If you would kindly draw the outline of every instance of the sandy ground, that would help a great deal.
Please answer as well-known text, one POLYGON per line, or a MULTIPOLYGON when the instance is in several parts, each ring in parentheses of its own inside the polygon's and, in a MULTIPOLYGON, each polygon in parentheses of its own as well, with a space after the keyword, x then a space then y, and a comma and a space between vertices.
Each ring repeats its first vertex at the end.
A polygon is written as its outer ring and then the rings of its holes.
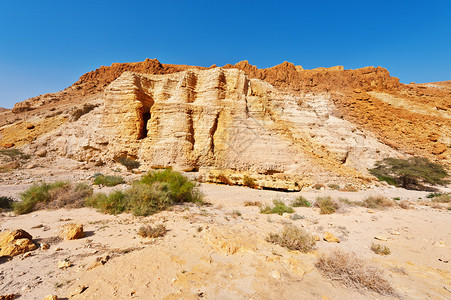
MULTIPOLYGON (((308 191, 289 193, 202 183, 200 187, 210 205, 200 207, 190 204, 176 206, 170 211, 164 211, 148 217, 136 217, 126 214, 116 216, 101 214, 90 208, 38 211, 25 215, 15 216, 7 212, 0 215, 0 230, 21 228, 29 232, 36 243, 47 242, 51 245, 50 250, 34 250, 29 257, 17 256, 8 261, 0 260, 0 295, 15 293, 22 299, 41 299, 51 292, 63 299, 70 298, 73 291, 81 286, 87 287, 82 294, 76 295, 72 299, 340 299, 451 299, 451 211, 420 205, 428 193, 407 191, 394 188, 380 188, 358 192, 320 191, 308 191), (315 266, 319 254, 329 252, 335 248, 353 252, 359 257, 379 267, 398 293, 397 297, 383 296, 368 290, 349 289, 322 276, 315 266), (294 221, 284 216, 260 214, 258 207, 243 205, 247 201, 259 201, 266 204, 277 198, 288 203, 299 194, 311 200, 321 195, 359 200, 378 193, 390 198, 397 197, 411 202, 411 209, 391 208, 373 211, 360 207, 346 207, 333 215, 320 215, 318 208, 294 208, 301 218, 294 221), (331 232, 340 239, 340 243, 318 242, 314 251, 307 254, 289 250, 264 240, 270 232, 277 232, 291 223, 323 238, 325 232, 331 232), (67 222, 83 223, 86 237, 73 241, 62 241, 57 238, 59 228, 67 222), (164 224, 169 231, 162 238, 148 239, 137 236, 137 230, 144 224, 164 224), (385 256, 376 255, 369 249, 373 241, 389 246, 392 254, 385 256), (57 262, 66 259, 70 260, 74 266, 66 269, 57 269, 57 262), (90 268, 97 258, 111 257, 104 265, 90 268), (375 241, 374 236, 386 236, 388 241, 375 241)), ((1 176, 0 185, 1 194, 15 197, 37 179, 50 181, 58 179, 82 180, 89 181, 90 172, 81 169, 69 172, 63 168, 51 171, 37 168, 1 176)))

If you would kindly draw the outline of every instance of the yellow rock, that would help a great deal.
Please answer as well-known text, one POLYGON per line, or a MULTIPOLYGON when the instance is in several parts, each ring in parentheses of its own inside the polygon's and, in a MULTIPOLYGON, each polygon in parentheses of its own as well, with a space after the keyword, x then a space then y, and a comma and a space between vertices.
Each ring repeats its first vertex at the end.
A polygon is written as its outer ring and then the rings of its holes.
POLYGON ((13 256, 25 253, 26 252, 34 250, 38 247, 32 242, 32 236, 22 229, 17 229, 19 230, 7 231, 0 234, 0 256, 13 256))
POLYGON ((81 238, 84 236, 83 225, 80 224, 70 223, 63 226, 60 232, 60 237, 66 240, 72 240, 81 238))
POLYGON ((382 241, 387 241, 387 237, 380 235, 379 236, 375 236, 374 239, 382 241))
POLYGON ((331 233, 330 232, 326 232, 326 234, 323 239, 328 242, 334 242, 338 243, 341 241, 331 233))
POLYGON ((60 269, 64 269, 68 268, 72 266, 72 263, 71 262, 67 260, 62 260, 64 261, 59 261, 57 267, 60 269))
POLYGON ((43 300, 58 300, 59 298, 55 295, 50 294, 43 298, 43 300))

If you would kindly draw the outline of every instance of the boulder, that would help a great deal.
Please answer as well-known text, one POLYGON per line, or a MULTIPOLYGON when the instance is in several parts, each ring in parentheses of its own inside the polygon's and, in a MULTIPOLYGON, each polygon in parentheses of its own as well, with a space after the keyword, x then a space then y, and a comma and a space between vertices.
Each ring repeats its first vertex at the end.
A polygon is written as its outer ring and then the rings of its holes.
POLYGON ((0 234, 0 256, 14 256, 25 253, 34 250, 38 247, 33 243, 31 235, 22 229, 17 229, 19 230, 7 231, 0 234))
POLYGON ((43 300, 57 300, 59 299, 58 296, 50 294, 43 298, 43 300))
POLYGON ((331 233, 330 232, 326 232, 326 234, 323 239, 328 242, 334 242, 338 243, 341 241, 331 233))
POLYGON ((73 240, 78 239, 84 237, 83 225, 80 224, 70 223, 63 226, 60 232, 60 237, 64 239, 65 240, 73 240))

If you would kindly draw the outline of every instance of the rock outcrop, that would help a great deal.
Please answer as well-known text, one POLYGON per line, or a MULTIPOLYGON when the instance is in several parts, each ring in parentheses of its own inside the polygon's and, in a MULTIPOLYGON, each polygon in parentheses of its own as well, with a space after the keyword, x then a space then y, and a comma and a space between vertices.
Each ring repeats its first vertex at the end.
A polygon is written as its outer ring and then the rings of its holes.
POLYGON ((17 230, 1 232, 0 237, 0 256, 14 256, 22 254, 36 249, 37 247, 33 242, 30 234, 25 231, 21 229, 17 229, 17 230))

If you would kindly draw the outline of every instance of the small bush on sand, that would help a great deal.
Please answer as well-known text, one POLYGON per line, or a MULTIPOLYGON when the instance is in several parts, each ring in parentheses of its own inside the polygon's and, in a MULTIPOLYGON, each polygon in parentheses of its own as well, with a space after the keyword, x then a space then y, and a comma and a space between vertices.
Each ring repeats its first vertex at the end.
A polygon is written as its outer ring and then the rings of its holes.
POLYGON ((178 172, 166 169, 162 171, 158 171, 150 172, 143 176, 140 181, 141 183, 148 184, 157 183, 155 182, 161 183, 162 189, 169 194, 170 199, 174 202, 177 203, 187 202, 202 203, 202 199, 203 195, 196 186, 196 184, 178 172))
POLYGON ((358 205, 368 208, 375 209, 381 209, 394 206, 395 203, 393 201, 382 196, 370 196, 363 200, 364 201, 358 203, 358 205))
POLYGON ((292 201, 291 206, 294 207, 311 207, 311 203, 308 200, 301 196, 298 197, 292 201))
POLYGON ((258 186, 255 182, 255 180, 253 178, 246 175, 243 178, 243 185, 251 188, 257 188, 258 186))
POLYGON ((260 212, 264 214, 277 214, 281 215, 284 213, 293 213, 294 211, 292 207, 286 206, 284 202, 279 200, 273 200, 274 207, 267 205, 265 207, 261 208, 260 212))
POLYGON ((125 157, 121 157, 117 159, 118 162, 127 168, 128 171, 130 171, 134 169, 139 168, 141 164, 140 163, 140 162, 130 158, 125 157))
POLYGON ((317 261, 316 266, 324 277, 338 281, 344 285, 358 290, 365 289, 372 290, 383 295, 397 295, 394 289, 388 280, 384 279, 382 270, 374 266, 368 264, 353 253, 346 253, 336 250, 329 255, 321 255, 317 261))
POLYGON ((341 187, 337 184, 328 184, 328 187, 333 190, 339 190, 340 188, 341 187))
POLYGON ((96 208, 100 211, 104 213, 115 214, 119 214, 127 210, 127 202, 124 193, 120 191, 116 191, 107 195, 103 193, 97 193, 87 198, 85 202, 85 206, 88 206, 96 208))
POLYGON ((21 150, 13 148, 9 149, 6 149, 0 150, 0 155, 8 156, 9 157, 13 159, 28 160, 30 157, 30 155, 26 154, 24 154, 21 150))
POLYGON ((219 183, 227 185, 232 185, 232 183, 225 175, 221 174, 219 174, 217 179, 219 183))
POLYGON ((156 238, 164 236, 166 234, 167 230, 164 224, 160 224, 155 227, 148 225, 140 227, 137 234, 145 238, 156 238))
POLYGON ((449 193, 444 193, 446 194, 442 194, 432 197, 431 201, 433 202, 442 203, 451 203, 451 194, 449 193))
POLYGON ((266 240, 269 242, 280 245, 280 246, 285 247, 291 250, 297 250, 303 252, 307 252, 312 250, 316 242, 312 235, 307 232, 303 229, 292 225, 286 225, 282 231, 282 232, 278 234, 274 233, 270 233, 266 240))
POLYGON ((14 202, 14 199, 10 197, 2 196, 0 196, 0 210, 3 209, 11 209, 14 202))
POLYGON ((313 187, 314 189, 319 190, 323 189, 326 187, 322 184, 315 184, 313 187))
POLYGON ((244 204, 244 206, 257 206, 259 207, 263 204, 259 201, 245 201, 244 204))
POLYGON ((326 196, 324 197, 317 197, 315 203, 314 202, 315 207, 319 207, 320 209, 320 214, 332 214, 336 212, 336 210, 340 208, 340 207, 339 203, 333 200, 332 200, 330 196, 326 196))
POLYGON ((67 208, 72 208, 83 207, 85 198, 92 194, 92 188, 84 183, 75 184, 59 181, 50 184, 46 183, 39 184, 35 184, 20 195, 22 201, 13 203, 13 209, 18 214, 23 214, 40 209, 54 209, 66 207, 67 208))
POLYGON ((377 254, 382 255, 389 255, 391 253, 390 249, 386 246, 381 244, 373 243, 372 242, 371 249, 372 251, 377 254))
POLYGON ((102 185, 110 187, 118 185, 124 183, 124 179, 122 177, 118 176, 111 176, 100 175, 96 176, 94 181, 94 185, 102 185))
POLYGON ((137 216, 147 216, 166 209, 175 204, 185 202, 203 203, 202 198, 203 196, 194 183, 179 173, 168 169, 163 171, 154 171, 142 176, 141 180, 135 182, 128 189, 123 192, 118 191, 108 195, 100 193, 88 198, 85 204, 88 206, 94 207, 106 213, 118 214, 124 212, 130 212, 137 216))

